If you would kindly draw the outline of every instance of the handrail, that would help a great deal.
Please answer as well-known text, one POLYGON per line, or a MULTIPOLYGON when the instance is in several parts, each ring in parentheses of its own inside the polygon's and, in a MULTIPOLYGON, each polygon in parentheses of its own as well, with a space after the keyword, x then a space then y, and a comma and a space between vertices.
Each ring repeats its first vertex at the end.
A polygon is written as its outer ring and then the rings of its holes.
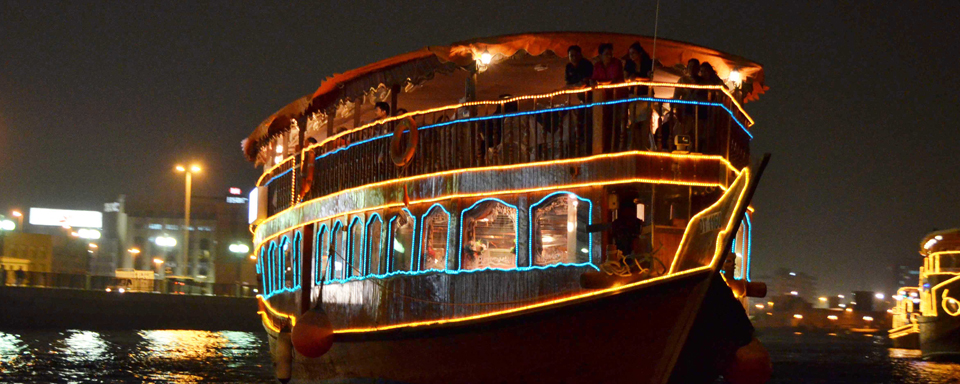
MULTIPOLYGON (((371 122, 345 131, 326 138, 321 142, 302 149, 299 154, 302 160, 307 152, 339 139, 344 136, 368 129, 372 127, 412 117, 476 106, 493 105, 501 105, 526 100, 544 98, 551 98, 556 96, 586 93, 591 91, 635 87, 639 86, 680 88, 684 89, 715 90, 722 91, 732 102, 747 121, 745 129, 753 126, 755 122, 744 109, 729 90, 724 85, 706 85, 645 81, 632 81, 622 83, 602 85, 573 89, 563 90, 545 94, 519 96, 507 99, 475 101, 411 112, 371 122)), ((256 186, 262 186, 264 178, 280 167, 293 160, 295 155, 291 155, 263 172, 257 182, 256 186)), ((680 101, 672 99, 663 99, 663 102, 680 101)))

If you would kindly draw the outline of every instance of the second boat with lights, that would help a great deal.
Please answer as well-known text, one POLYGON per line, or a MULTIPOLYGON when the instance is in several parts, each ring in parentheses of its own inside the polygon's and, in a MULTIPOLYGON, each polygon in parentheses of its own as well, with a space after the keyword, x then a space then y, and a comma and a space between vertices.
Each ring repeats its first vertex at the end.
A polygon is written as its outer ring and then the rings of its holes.
POLYGON ((749 152, 752 121, 741 106, 764 92, 762 67, 746 59, 687 43, 623 34, 558 32, 491 37, 422 49, 332 76, 315 91, 268 117, 243 143, 246 158, 264 167, 251 203, 251 222, 262 286, 260 311, 280 380, 382 379, 408 383, 569 382, 712 382, 721 373, 731 382, 756 382, 770 367, 740 303, 763 285, 749 283, 750 235, 749 203, 767 158, 752 167, 749 152), (614 68, 625 57, 628 79, 592 77, 587 68, 614 68), (692 59, 713 66, 690 75, 692 59), (703 82, 677 81, 680 75, 703 82), (595 64, 588 60, 603 49, 595 64))

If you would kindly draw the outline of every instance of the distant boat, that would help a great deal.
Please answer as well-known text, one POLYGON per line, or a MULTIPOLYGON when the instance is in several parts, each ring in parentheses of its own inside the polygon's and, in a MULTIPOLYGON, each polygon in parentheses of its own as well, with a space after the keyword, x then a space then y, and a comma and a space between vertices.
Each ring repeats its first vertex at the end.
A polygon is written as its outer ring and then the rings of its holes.
POLYGON ((916 321, 922 358, 929 360, 945 360, 956 361, 960 360, 960 290, 960 228, 928 233, 920 242, 920 252, 924 257, 924 265, 920 268, 919 306, 920 316, 916 317, 916 321))
MULTIPOLYGON (((329 77, 313 92, 267 118, 242 144, 246 157, 264 168, 251 201, 251 224, 261 280, 260 312, 281 379, 318 380, 373 378, 412 383, 567 382, 713 382, 722 366, 716 361, 751 339, 750 329, 727 326, 741 318, 749 325, 740 303, 748 291, 751 245, 748 206, 767 159, 752 168, 749 154, 752 121, 741 105, 764 92, 762 67, 745 59, 695 45, 661 39, 656 42, 658 66, 652 77, 591 86, 565 85, 565 78, 568 48, 576 44, 590 58, 602 43, 614 43, 614 59, 628 56, 627 48, 635 41, 651 53, 652 38, 619 34, 562 32, 499 36, 425 48, 329 77), (723 84, 677 84, 678 70, 692 57, 712 64, 723 84), (332 348, 320 347, 322 336, 292 336, 307 320, 332 327, 332 348), (310 345, 320 356, 312 359, 294 351, 291 345, 310 345)), ((318 325, 311 335, 323 335, 326 329, 318 325)))

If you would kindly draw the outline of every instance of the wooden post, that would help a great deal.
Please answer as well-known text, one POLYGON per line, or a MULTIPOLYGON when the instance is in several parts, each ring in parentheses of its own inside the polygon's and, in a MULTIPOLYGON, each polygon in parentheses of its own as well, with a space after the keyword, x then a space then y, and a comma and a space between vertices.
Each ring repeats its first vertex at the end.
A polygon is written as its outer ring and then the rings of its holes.
POLYGON ((332 105, 332 111, 328 110, 326 114, 327 116, 327 132, 326 137, 332 137, 334 134, 334 122, 336 115, 336 107, 332 105))
POLYGON ((401 91, 401 88, 399 84, 394 84, 391 88, 390 96, 391 98, 391 116, 396 116, 398 108, 398 96, 401 91))
MULTIPOLYGON (((592 154, 599 154, 603 153, 604 144, 606 140, 604 133, 604 106, 595 106, 591 108, 593 113, 592 142, 592 154)), ((605 91, 600 89, 595 89, 592 93, 593 98, 592 101, 596 103, 605 101, 605 91)))

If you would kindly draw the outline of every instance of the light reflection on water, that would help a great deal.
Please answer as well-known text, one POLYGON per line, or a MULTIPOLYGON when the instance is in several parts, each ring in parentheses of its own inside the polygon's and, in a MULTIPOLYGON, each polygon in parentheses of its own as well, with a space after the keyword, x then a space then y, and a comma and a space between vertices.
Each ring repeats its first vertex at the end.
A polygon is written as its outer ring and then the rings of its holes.
POLYGON ((92 331, 66 330, 62 331, 44 331, 0 332, 0 382, 57 383, 61 382, 104 383, 124 382, 129 383, 152 382, 176 383, 205 382, 272 382, 272 369, 265 335, 245 332, 219 332, 172 330, 117 331, 96 332, 92 331))

